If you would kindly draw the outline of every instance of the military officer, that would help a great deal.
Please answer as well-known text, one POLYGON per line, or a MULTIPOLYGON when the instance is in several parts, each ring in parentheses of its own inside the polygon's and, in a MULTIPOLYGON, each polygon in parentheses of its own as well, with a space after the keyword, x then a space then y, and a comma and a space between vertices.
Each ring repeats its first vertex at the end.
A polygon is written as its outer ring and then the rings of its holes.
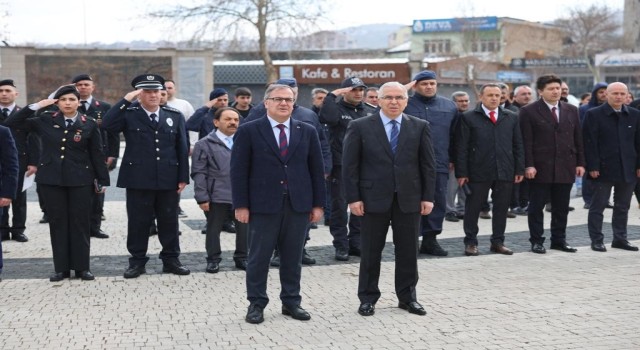
MULTIPOLYGON (((10 207, 5 208, 4 213, 1 217, 0 224, 0 233, 3 240, 13 239, 18 242, 27 242, 29 237, 25 236, 27 208, 27 198, 26 191, 22 191, 25 172, 29 176, 37 172, 37 164, 39 157, 39 140, 35 133, 31 133, 26 130, 20 128, 12 127, 10 130, 15 142, 18 152, 19 165, 18 188, 15 199, 11 202, 10 207), (10 211, 13 216, 9 221, 10 211)), ((0 125, 4 125, 5 120, 10 116, 16 114, 21 108, 15 104, 18 93, 13 80, 10 79, 0 80, 0 125)))
POLYGON ((90 236, 89 232, 92 196, 94 191, 104 192, 110 181, 102 150, 102 142, 98 125, 94 120, 78 112, 80 94, 72 84, 58 88, 52 99, 43 100, 23 109, 6 120, 7 126, 15 126, 36 132, 40 137, 42 144, 42 152, 35 180, 39 183, 48 216, 52 244, 55 273, 50 277, 50 281, 55 282, 70 277, 70 270, 75 270, 75 275, 83 280, 93 280, 94 276, 89 270, 90 236), (54 103, 58 106, 58 110, 50 109, 43 113, 35 114, 37 110, 47 107, 54 103))
POLYGON ((160 256, 163 262, 163 271, 179 275, 188 275, 191 271, 183 266, 179 260, 180 249, 179 244, 177 207, 179 194, 189 182, 188 145, 184 119, 179 111, 170 107, 160 105, 160 92, 164 85, 164 78, 155 74, 144 74, 134 78, 131 84, 135 90, 128 93, 108 111, 104 118, 102 126, 110 132, 124 132, 126 145, 120 168, 117 186, 126 189, 128 224, 127 247, 130 253, 129 266, 124 273, 124 278, 135 278, 146 272, 147 252, 150 228, 155 212, 157 219, 158 235, 162 248, 160 256), (137 98, 140 103, 132 106, 132 102, 137 98))
MULTIPOLYGON (((109 132, 101 127, 104 115, 112 107, 108 103, 95 99, 92 95, 95 89, 95 85, 92 77, 87 74, 80 74, 73 78, 72 82, 76 87, 80 95, 80 102, 79 111, 83 112, 86 116, 94 119, 100 128, 101 138, 102 138, 103 150, 106 156, 107 169, 112 170, 115 166, 119 150, 119 134, 109 132)), ((94 198, 91 219, 91 229, 90 233, 91 237, 100 238, 109 238, 108 234, 101 230, 101 220, 103 216, 103 211, 105 195, 102 193, 95 193, 94 198)))

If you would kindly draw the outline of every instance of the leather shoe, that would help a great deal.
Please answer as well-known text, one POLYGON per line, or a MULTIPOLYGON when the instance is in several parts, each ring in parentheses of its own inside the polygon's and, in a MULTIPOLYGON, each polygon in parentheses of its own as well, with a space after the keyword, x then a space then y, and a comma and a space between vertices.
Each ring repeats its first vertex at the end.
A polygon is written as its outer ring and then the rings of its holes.
POLYGON ((588 209, 586 210, 590 209, 590 204, 585 203, 583 207, 583 209, 588 209))
POLYGON ((398 307, 404 310, 406 310, 410 313, 423 316, 427 314, 427 313, 422 306, 422 305, 415 301, 412 301, 408 303, 399 302, 398 307))
POLYGON ((444 250, 439 244, 435 236, 424 236, 418 253, 431 255, 436 256, 447 256, 449 251, 444 250))
POLYGON ((28 241, 28 237, 23 233, 19 232, 15 233, 15 231, 12 235, 12 239, 18 242, 22 242, 23 243, 28 241))
POLYGON ((491 219, 492 217, 490 213, 488 212, 490 211, 481 211, 479 215, 479 218, 486 219, 491 219))
POLYGON ((244 270, 246 271, 247 267, 247 260, 245 259, 241 259, 243 260, 236 260, 235 263, 235 267, 239 269, 244 270))
POLYGON ((502 244, 492 244, 490 248, 490 251, 496 253, 507 255, 512 255, 513 253, 514 252, 502 244))
POLYGON ((236 229, 235 224, 233 221, 231 221, 223 224, 222 230, 228 233, 236 233, 236 229))
POLYGON ((50 276, 49 280, 51 281, 49 282, 56 282, 61 281, 66 278, 69 278, 70 276, 70 272, 68 271, 64 271, 66 272, 56 272, 50 276))
POLYGON ((91 237, 102 239, 110 238, 108 237, 110 236, 103 231, 103 230, 99 230, 97 233, 93 233, 92 232, 91 237))
POLYGON ((298 305, 292 305, 288 306, 283 304, 282 309, 282 314, 287 316, 291 316, 293 319, 305 321, 311 319, 311 318, 310 314, 298 305))
POLYGON ((340 248, 336 248, 335 255, 335 259, 339 261, 347 261, 349 260, 349 256, 348 251, 347 249, 340 248))
POLYGON ((146 270, 144 265, 138 265, 136 266, 130 266, 125 270, 124 274, 124 278, 136 278, 140 276, 141 274, 145 274, 146 270))
POLYGON ((40 218, 39 223, 43 224, 48 223, 49 223, 49 221, 48 217, 46 213, 43 213, 43 215, 41 219, 40 218))
POLYGON ((316 264, 316 260, 309 255, 306 250, 307 249, 303 249, 302 264, 305 265, 312 265, 316 264))
POLYGON ((555 243, 552 242, 550 246, 550 249, 559 250, 572 253, 577 252, 577 249, 570 246, 565 242, 555 243))
POLYGON ((595 251, 602 252, 606 252, 607 250, 604 244, 600 242, 596 242, 591 244, 591 249, 595 251))
POLYGON ((514 212, 510 211, 508 211, 506 215, 507 218, 516 218, 517 216, 514 212))
POLYGON ((375 307, 374 304, 370 303, 362 303, 358 309, 358 313, 363 316, 370 316, 374 315, 375 311, 375 307))
POLYGON ((458 219, 455 212, 447 212, 445 216, 445 220, 451 222, 458 222, 461 220, 459 219, 458 219))
POLYGON ((479 255, 477 245, 466 245, 465 248, 465 255, 468 256, 475 256, 479 255))
POLYGON ((206 272, 209 273, 218 273, 219 271, 219 263, 212 262, 208 262, 206 268, 206 272))
POLYGON ((531 250, 533 253, 540 254, 545 254, 546 252, 546 250, 542 243, 534 243, 532 246, 531 250))
POLYGON ((611 245, 612 248, 616 248, 631 251, 637 251, 640 249, 636 246, 632 245, 627 241, 617 240, 619 241, 613 241, 611 245))
POLYGON ((354 247, 350 247, 348 251, 348 255, 352 256, 356 256, 360 257, 361 255, 361 249, 359 248, 354 247))
POLYGON ((264 321, 263 312, 264 307, 257 305, 253 304, 249 306, 247 314, 245 318, 245 321, 252 324, 258 324, 263 322, 264 321))
POLYGON ((272 258, 270 262, 270 266, 277 267, 281 266, 280 265, 280 260, 279 251, 277 250, 275 250, 272 258))
POLYGON ((190 270, 184 266, 178 261, 174 261, 168 262, 163 264, 163 273, 171 273, 177 275, 188 275, 190 274, 190 270))
POLYGON ((84 270, 86 271, 75 271, 75 277, 86 281, 95 279, 95 276, 88 270, 84 270))
POLYGON ((157 235, 158 231, 157 233, 157 227, 155 225, 151 225, 149 229, 149 236, 157 235))

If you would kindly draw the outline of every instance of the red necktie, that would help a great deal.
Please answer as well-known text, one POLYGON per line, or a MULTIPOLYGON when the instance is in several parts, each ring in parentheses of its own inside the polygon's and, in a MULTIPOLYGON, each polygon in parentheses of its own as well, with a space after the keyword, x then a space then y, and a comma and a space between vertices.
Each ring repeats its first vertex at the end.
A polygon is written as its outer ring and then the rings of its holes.
POLYGON ((288 145, 285 130, 285 125, 283 124, 279 124, 276 126, 280 129, 279 138, 279 143, 280 155, 283 159, 286 158, 288 151, 288 145))
POLYGON ((559 124, 559 120, 556 110, 557 112, 557 108, 555 106, 553 107, 552 107, 551 111, 554 118, 557 124, 558 122, 559 124))
POLYGON ((497 120, 495 115, 495 111, 490 111, 489 116, 490 116, 490 120, 491 120, 493 124, 496 124, 497 120))

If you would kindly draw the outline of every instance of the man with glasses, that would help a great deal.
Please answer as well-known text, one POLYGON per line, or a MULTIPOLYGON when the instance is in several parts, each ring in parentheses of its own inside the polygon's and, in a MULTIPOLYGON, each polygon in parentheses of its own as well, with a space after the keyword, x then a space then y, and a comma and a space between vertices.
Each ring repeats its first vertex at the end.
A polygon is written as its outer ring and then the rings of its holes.
POLYGON ((455 104, 450 100, 437 94, 437 80, 435 72, 426 70, 415 75, 411 84, 414 94, 409 100, 404 113, 420 118, 429 122, 432 133, 433 148, 435 153, 437 174, 436 178, 435 207, 429 215, 422 217, 421 233, 423 237, 420 253, 438 256, 445 256, 449 253, 441 247, 435 238, 441 233, 446 210, 446 201, 448 174, 453 165, 450 161, 450 142, 453 130, 452 126, 458 111, 455 104))
POLYGON ((331 185, 331 204, 330 231, 333 237, 333 244, 335 248, 335 259, 339 261, 348 261, 350 255, 360 256, 360 218, 352 214, 348 218, 347 205, 344 194, 342 174, 342 163, 343 141, 348 125, 351 121, 374 113, 375 109, 363 103, 364 92, 367 87, 360 78, 348 78, 343 80, 339 88, 332 91, 325 97, 319 117, 321 122, 329 126, 330 130, 330 140, 333 165, 330 177, 331 185))

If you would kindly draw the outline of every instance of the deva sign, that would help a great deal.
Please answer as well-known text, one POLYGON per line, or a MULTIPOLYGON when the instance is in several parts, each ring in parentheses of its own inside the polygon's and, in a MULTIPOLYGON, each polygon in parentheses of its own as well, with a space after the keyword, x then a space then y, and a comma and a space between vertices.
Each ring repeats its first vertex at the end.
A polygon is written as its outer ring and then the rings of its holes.
POLYGON ((492 17, 481 17, 459 18, 442 19, 422 20, 414 20, 413 27, 413 33, 444 32, 480 31, 497 30, 498 18, 494 16, 492 17))

